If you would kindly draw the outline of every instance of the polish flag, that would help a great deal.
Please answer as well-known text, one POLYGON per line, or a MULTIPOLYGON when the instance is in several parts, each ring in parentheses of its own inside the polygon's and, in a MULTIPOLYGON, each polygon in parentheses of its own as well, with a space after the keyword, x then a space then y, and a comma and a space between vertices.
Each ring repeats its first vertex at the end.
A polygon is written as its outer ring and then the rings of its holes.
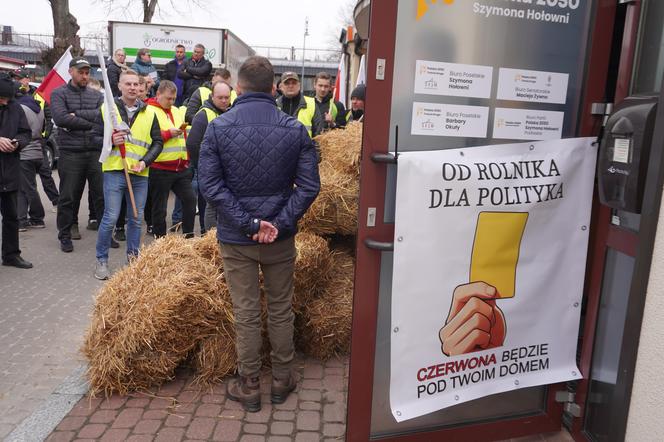
POLYGON ((46 76, 39 87, 36 92, 50 105, 50 98, 53 90, 68 83, 71 78, 69 71, 69 64, 72 59, 72 56, 70 52, 71 45, 64 53, 52 69, 46 76))
POLYGON ((365 55, 361 55, 359 70, 356 82, 356 87, 361 84, 366 84, 366 60, 365 55))
POLYGON ((340 101, 345 106, 347 105, 346 100, 347 100, 346 87, 347 80, 346 79, 345 54, 342 54, 336 78, 335 84, 334 101, 340 101))

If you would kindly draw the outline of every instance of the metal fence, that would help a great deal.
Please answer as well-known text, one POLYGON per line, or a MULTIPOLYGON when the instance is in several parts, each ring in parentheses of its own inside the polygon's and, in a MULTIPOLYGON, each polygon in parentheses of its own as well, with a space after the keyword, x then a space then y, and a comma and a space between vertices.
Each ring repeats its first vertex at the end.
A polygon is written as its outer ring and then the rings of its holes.
MULTIPOLYGON (((53 46, 53 40, 54 36, 51 34, 37 34, 17 33, 13 32, 10 34, 2 34, 2 44, 9 46, 18 46, 42 49, 46 49, 53 46)), ((104 52, 108 52, 109 44, 109 40, 107 36, 102 36, 89 35, 80 37, 80 44, 83 49, 95 50, 98 45, 101 45, 104 52)))
MULTIPOLYGON (((12 32, 11 34, 2 33, 2 45, 29 47, 41 49, 46 49, 53 46, 53 35, 49 34, 39 34, 17 33, 12 32)), ((256 53, 271 59, 276 59, 296 61, 303 59, 303 49, 299 47, 252 46, 256 53)), ((319 62, 338 62, 341 55, 341 50, 315 48, 305 48, 304 53, 304 59, 308 61, 319 62)), ((88 35, 80 37, 80 43, 82 48, 88 50, 95 50, 98 45, 101 45, 103 52, 109 54, 109 36, 88 35)))
MULTIPOLYGON (((303 58, 303 51, 301 47, 284 47, 262 46, 252 46, 257 54, 272 59, 276 59, 289 60, 293 61, 297 60, 301 61, 303 58)), ((341 55, 341 50, 310 48, 305 48, 304 53, 304 59, 308 61, 327 62, 338 62, 341 55)))

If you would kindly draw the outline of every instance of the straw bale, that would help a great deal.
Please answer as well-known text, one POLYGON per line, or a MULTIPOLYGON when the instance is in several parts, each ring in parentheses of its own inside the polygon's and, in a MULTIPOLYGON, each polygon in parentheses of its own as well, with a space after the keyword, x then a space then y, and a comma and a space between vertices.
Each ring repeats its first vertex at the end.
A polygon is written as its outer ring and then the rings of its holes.
POLYGON ((315 138, 320 147, 321 160, 327 165, 340 173, 351 175, 359 178, 359 166, 360 162, 363 124, 360 122, 351 122, 343 129, 338 129, 325 132, 315 138))
MULTIPOLYGON (((149 389, 173 378, 178 365, 188 362, 195 371, 195 381, 201 384, 215 383, 234 372, 236 364, 234 323, 231 298, 223 275, 219 247, 213 230, 202 238, 187 240, 175 235, 169 235, 142 249, 140 257, 118 272, 100 289, 82 351, 88 360, 88 375, 91 393, 125 393, 149 389)), ((344 320, 350 320, 349 307, 338 303, 328 313, 326 304, 319 301, 337 296, 335 287, 350 293, 343 296, 352 296, 352 258, 344 259, 338 252, 330 251, 327 240, 310 233, 301 233, 296 236, 297 255, 294 280, 294 309, 298 318, 308 318, 310 314, 319 315, 308 322, 308 332, 315 339, 308 347, 308 354, 325 354, 344 352, 350 336, 340 335, 330 340, 326 327, 321 329, 322 335, 314 329, 327 326, 321 315, 326 315, 345 330, 344 320), (314 348, 319 342, 326 347, 322 349, 314 348), (348 259, 351 265, 348 277, 348 259)), ((265 353, 269 356, 269 342, 266 338, 265 353)), ((266 322, 266 315, 264 310, 261 318, 266 322)))
POLYGON ((321 235, 341 234, 346 235, 356 234, 357 228, 357 220, 359 193, 360 158, 362 133, 362 124, 358 122, 352 122, 344 129, 328 131, 316 138, 320 146, 322 160, 319 165, 321 181, 321 189, 318 196, 300 222, 300 228, 304 231, 308 231, 321 235))
POLYGON ((323 361, 335 356, 348 354, 350 349, 353 293, 354 263, 353 257, 346 253, 336 252, 333 257, 336 276, 332 282, 326 286, 321 296, 310 300, 304 307, 301 314, 297 316, 296 325, 297 329, 296 334, 298 347, 303 353, 323 361))
POLYGON ((334 277, 335 272, 333 258, 333 254, 329 249, 327 240, 311 233, 306 232, 302 232, 296 235, 295 240, 297 255, 294 272, 294 290, 293 307, 296 312, 301 311, 303 305, 307 303, 310 298, 319 296, 325 288, 334 277))
POLYGON ((102 392, 125 394, 130 391, 143 390, 171 379, 176 368, 196 346, 203 336, 209 336, 216 332, 221 323, 232 323, 232 308, 228 295, 222 296, 225 289, 222 276, 211 260, 203 260, 194 246, 195 241, 185 240, 181 236, 169 235, 143 249, 140 257, 114 275, 100 290, 82 350, 89 362, 88 375, 92 394, 102 392))
POLYGON ((194 382, 203 385, 207 385, 219 382, 227 376, 235 372, 237 362, 236 358, 235 339, 235 335, 233 330, 225 329, 220 329, 218 332, 202 339, 199 343, 193 355, 191 362, 195 373, 194 382))
POLYGON ((207 260, 221 272, 223 268, 223 266, 219 244, 216 235, 216 228, 212 228, 203 237, 190 240, 191 244, 194 249, 199 255, 202 258, 207 260))

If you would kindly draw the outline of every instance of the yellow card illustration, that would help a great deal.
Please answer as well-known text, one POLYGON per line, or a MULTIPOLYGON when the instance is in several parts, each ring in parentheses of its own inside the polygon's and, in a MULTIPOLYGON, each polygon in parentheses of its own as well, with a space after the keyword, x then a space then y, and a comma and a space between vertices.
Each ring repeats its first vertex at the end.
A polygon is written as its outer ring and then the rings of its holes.
POLYGON ((478 217, 472 253, 470 273, 470 281, 483 281, 495 287, 498 293, 498 298, 510 298, 515 296, 516 267, 518 262, 520 246, 528 217, 528 212, 481 212, 478 217))

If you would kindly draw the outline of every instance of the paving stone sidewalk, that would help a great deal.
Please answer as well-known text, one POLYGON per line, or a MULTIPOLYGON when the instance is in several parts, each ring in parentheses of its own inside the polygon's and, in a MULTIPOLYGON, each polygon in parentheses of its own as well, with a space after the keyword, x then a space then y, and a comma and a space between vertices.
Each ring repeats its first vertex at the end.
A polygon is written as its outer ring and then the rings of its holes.
POLYGON ((202 387, 192 384, 192 373, 184 370, 178 372, 175 380, 150 393, 137 393, 126 396, 115 395, 108 398, 83 397, 60 423, 47 440, 52 441, 80 441, 87 440, 140 442, 145 441, 171 441, 198 440, 257 442, 261 441, 280 442, 338 441, 344 440, 348 373, 348 359, 340 358, 322 362, 308 358, 298 358, 297 365, 301 379, 295 392, 291 394, 285 403, 272 405, 269 394, 271 378, 267 372, 262 377, 262 410, 257 413, 245 413, 237 402, 232 401, 226 397, 225 382, 211 387, 202 387))

